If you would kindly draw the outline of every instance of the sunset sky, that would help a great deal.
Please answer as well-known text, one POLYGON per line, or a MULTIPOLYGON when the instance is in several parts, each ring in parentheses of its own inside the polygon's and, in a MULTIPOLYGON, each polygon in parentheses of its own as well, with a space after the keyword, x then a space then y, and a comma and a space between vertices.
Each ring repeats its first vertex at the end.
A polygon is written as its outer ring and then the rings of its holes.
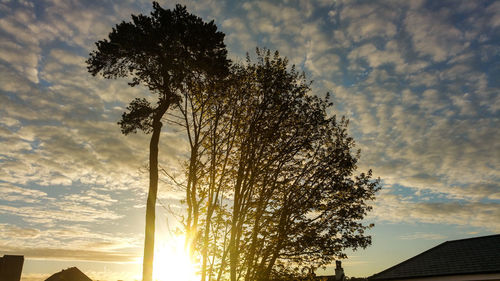
MULTIPOLYGON (((350 118, 350 131, 361 151, 360 172, 372 168, 375 176, 381 178, 383 189, 379 192, 372 212, 366 221, 375 223, 372 247, 351 253, 343 263, 347 276, 369 276, 440 243, 449 240, 500 233, 500 1, 384 1, 286 0, 280 1, 203 0, 181 2, 191 12, 215 23, 227 35, 225 40, 231 59, 241 61, 258 46, 278 50, 312 80, 314 93, 322 96, 329 90, 335 104, 335 114, 350 118)), ((130 88, 125 80, 107 80, 87 74, 85 61, 95 41, 106 38, 112 27, 123 20, 130 21, 130 14, 149 13, 152 8, 151 1, 0 0, 0 254, 21 254, 26 256, 22 280, 42 280, 64 268, 76 266, 93 279, 131 281, 140 276, 147 183, 148 136, 143 134, 123 136, 117 123, 127 104, 135 97, 148 97, 148 92, 141 87, 130 88)), ((160 138, 160 164, 179 176, 187 151, 185 135, 180 130, 166 129, 160 138)), ((174 192, 167 183, 160 183, 160 202, 180 213, 182 193, 174 192)), ((159 203, 157 217, 159 235, 163 237, 176 223, 159 203)), ((173 8, 176 2, 159 1, 164 8, 173 8)), ((332 275, 332 267, 325 272, 332 275)))

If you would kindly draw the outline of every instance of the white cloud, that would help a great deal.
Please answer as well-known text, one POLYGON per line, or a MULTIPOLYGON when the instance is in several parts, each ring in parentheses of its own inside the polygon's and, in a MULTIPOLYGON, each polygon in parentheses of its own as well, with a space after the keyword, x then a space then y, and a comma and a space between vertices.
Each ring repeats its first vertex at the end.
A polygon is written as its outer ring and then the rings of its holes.
POLYGON ((27 203, 32 203, 39 202, 43 199, 47 199, 47 193, 39 190, 33 189, 24 188, 12 185, 11 184, 2 182, 0 185, 0 196, 1 200, 8 201, 19 201, 27 203))
POLYGON ((456 55, 469 46, 464 40, 464 33, 448 22, 449 14, 444 10, 435 12, 429 11, 424 12, 410 11, 405 18, 405 28, 411 35, 413 46, 416 52, 422 55, 427 55, 437 62, 445 60, 456 55))
POLYGON ((489 24, 493 27, 497 27, 500 26, 500 3, 496 2, 492 2, 486 9, 492 16, 491 16, 489 24))
MULTIPOLYGON (((345 114, 351 119, 350 130, 362 152, 359 170, 373 169, 387 188, 378 197, 373 216, 378 221, 456 225, 499 231, 498 218, 500 147, 499 123, 500 97, 496 79, 498 70, 492 66, 500 52, 495 40, 500 24, 499 3, 493 2, 488 8, 467 0, 451 7, 429 11, 425 1, 395 2, 305 1, 250 1, 245 3, 191 0, 182 2, 205 19, 213 19, 225 33, 231 56, 240 59, 257 46, 278 50, 315 80, 316 94, 331 89, 339 114, 345 114), (407 195, 399 196, 396 187, 401 188, 407 195)), ((18 219, 16 224, 0 223, 0 248, 10 251, 26 251, 30 257, 64 259, 130 261, 134 255, 126 245, 141 246, 136 235, 107 229, 129 219, 127 211, 134 205, 136 211, 143 212, 147 182, 143 167, 147 162, 149 136, 141 134, 122 136, 117 123, 126 105, 135 97, 156 98, 140 87, 130 88, 124 79, 113 80, 91 77, 86 71, 84 61, 94 42, 106 37, 116 23, 130 19, 130 13, 150 13, 150 1, 93 4, 62 1, 46 1, 44 9, 10 3, 0 2, 0 11, 5 15, 0 21, 0 138, 2 148, 0 155, 0 214, 18 219), (16 241, 7 238, 14 232, 22 233, 16 241), (128 206, 119 195, 123 190, 128 206)), ((175 174, 182 175, 180 165, 188 150, 181 131, 167 127, 161 137, 160 163, 175 174)), ((179 200, 180 193, 168 189, 169 183, 162 183, 159 196, 163 200, 179 200)), ((409 233, 401 239, 442 239, 432 233, 409 233)))
POLYGON ((5 238, 14 238, 14 237, 23 239, 30 238, 30 239, 34 238, 38 238, 40 235, 40 231, 39 229, 29 228, 22 228, 15 226, 7 224, 0 224, 0 229, 2 234, 0 238, 0 239, 5 238))
POLYGON ((415 240, 419 239, 428 240, 441 240, 446 239, 446 236, 440 234, 434 233, 429 233, 415 232, 417 233, 408 234, 400 236, 399 239, 404 240, 415 240))
POLYGON ((311 58, 308 53, 304 65, 315 75, 319 77, 323 76, 326 77, 330 77, 336 72, 340 70, 340 59, 337 55, 328 53, 328 54, 319 55, 314 58, 311 58))
POLYGON ((357 4, 349 5, 343 9, 341 13, 341 22, 348 24, 346 29, 349 37, 354 41, 357 42, 375 37, 384 37, 385 39, 389 39, 396 35, 397 28, 393 21, 397 19, 397 8, 393 7, 391 8, 385 7, 379 3, 370 3, 369 2, 359 5, 357 4))
POLYGON ((381 194, 378 199, 371 215, 381 221, 393 222, 416 223, 447 224, 451 225, 480 227, 481 228, 496 232, 500 231, 500 224, 496 218, 500 215, 500 210, 497 203, 478 203, 438 202, 434 203, 428 202, 412 202, 400 196, 389 194, 381 194))
POLYGON ((4 61, 9 63, 13 68, 22 73, 33 83, 38 83, 38 65, 39 55, 37 54, 39 51, 37 48, 33 49, 27 48, 13 42, 5 41, 0 41, 0 60, 4 60, 4 61))
POLYGON ((94 207, 78 202, 64 200, 59 202, 54 201, 50 201, 44 206, 26 206, 18 207, 0 204, 0 214, 6 214, 18 216, 28 223, 49 224, 64 222, 77 222, 81 223, 86 222, 100 222, 119 219, 123 216, 118 214, 110 210, 102 207, 94 207))
POLYGON ((351 59, 351 63, 356 63, 355 60, 361 58, 367 60, 370 66, 375 68, 380 66, 386 63, 390 63, 394 64, 399 65, 403 64, 404 62, 397 52, 394 52, 393 44, 389 42, 388 45, 390 49, 386 51, 387 50, 379 50, 371 43, 363 45, 357 48, 350 52, 348 58, 351 59))

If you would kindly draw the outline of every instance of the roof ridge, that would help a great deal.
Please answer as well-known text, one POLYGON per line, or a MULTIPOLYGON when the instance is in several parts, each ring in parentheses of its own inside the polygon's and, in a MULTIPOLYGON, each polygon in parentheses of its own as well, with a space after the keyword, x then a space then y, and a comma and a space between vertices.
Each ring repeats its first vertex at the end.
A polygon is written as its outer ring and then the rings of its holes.
POLYGON ((369 277, 370 279, 377 276, 378 275, 380 275, 395 268, 401 266, 399 265, 405 264, 414 259, 424 254, 441 246, 451 241, 445 241, 441 243, 420 253, 405 260, 393 266, 373 275, 369 277))
POLYGON ((431 251, 435 251, 435 250, 444 246, 445 245, 460 241, 469 240, 481 239, 495 237, 500 237, 500 234, 493 234, 495 235, 480 236, 454 240, 450 240, 442 242, 441 243, 422 252, 403 261, 395 265, 373 275, 367 278, 371 279, 381 275, 394 269, 410 262, 426 254, 431 251))
POLYGON ((465 238, 458 239, 454 240, 448 240, 442 243, 452 242, 468 240, 479 239, 487 238, 491 237, 500 236, 500 234, 491 234, 493 235, 480 236, 465 238))

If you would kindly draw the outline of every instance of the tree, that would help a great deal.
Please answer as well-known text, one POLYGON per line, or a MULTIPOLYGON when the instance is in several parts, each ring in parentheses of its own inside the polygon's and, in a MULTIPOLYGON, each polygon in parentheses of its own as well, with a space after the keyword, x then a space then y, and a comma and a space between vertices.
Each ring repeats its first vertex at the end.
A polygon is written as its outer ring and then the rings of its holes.
POLYGON ((373 180, 371 172, 355 174, 359 151, 354 151, 354 141, 347 133, 348 122, 344 117, 339 119, 326 113, 332 105, 327 98, 323 99, 310 94, 310 83, 306 81, 305 76, 288 67, 287 60, 267 50, 257 50, 257 63, 248 60, 246 64, 233 66, 230 77, 216 95, 210 95, 217 100, 209 103, 194 102, 193 104, 206 104, 204 116, 198 115, 198 124, 205 124, 200 130, 200 147, 196 162, 196 172, 187 171, 196 181, 197 206, 201 206, 199 232, 196 250, 202 259, 202 281, 215 279, 246 280, 277 280, 299 275, 307 268, 316 268, 331 263, 333 259, 345 257, 344 249, 369 246, 371 239, 363 232, 372 225, 364 225, 361 221, 370 209, 368 202, 373 200, 379 184, 378 180, 373 180))
POLYGON ((96 42, 97 50, 92 52, 87 62, 89 72, 94 76, 101 74, 104 78, 111 79, 122 77, 131 78, 129 85, 133 87, 140 84, 147 87, 151 93, 157 96, 157 104, 151 104, 146 98, 136 98, 130 104, 119 122, 123 134, 136 133, 138 129, 147 134, 151 133, 149 164, 149 188, 147 201, 143 269, 143 281, 152 281, 155 223, 155 209, 158 185, 158 146, 162 123, 162 119, 167 111, 180 103, 183 92, 187 91, 197 81, 216 79, 227 74, 229 63, 224 43, 224 34, 218 31, 213 21, 206 23, 200 18, 187 12, 185 7, 177 5, 174 10, 163 9, 157 2, 153 2, 153 10, 150 16, 144 15, 132 15, 132 22, 123 22, 115 26, 107 39, 96 42))
POLYGON ((228 116, 226 112, 231 107, 232 101, 227 90, 231 83, 229 79, 224 81, 220 81, 199 87, 193 87, 193 91, 185 95, 179 111, 182 115, 174 123, 181 124, 186 129, 190 146, 190 157, 186 164, 187 169, 186 174, 187 182, 185 186, 186 190, 187 218, 183 220, 186 233, 191 233, 186 236, 189 250, 192 257, 197 250, 201 257, 201 280, 205 280, 208 272, 213 272, 213 267, 208 268, 208 259, 209 237, 212 225, 212 217, 225 190, 225 183, 217 179, 225 179, 225 176, 220 177, 219 173, 224 173, 224 167, 228 160, 229 153, 234 139, 231 123, 221 119, 228 116), (204 227, 202 233, 198 230, 201 223, 204 227), (210 94, 206 93, 208 88, 210 94))

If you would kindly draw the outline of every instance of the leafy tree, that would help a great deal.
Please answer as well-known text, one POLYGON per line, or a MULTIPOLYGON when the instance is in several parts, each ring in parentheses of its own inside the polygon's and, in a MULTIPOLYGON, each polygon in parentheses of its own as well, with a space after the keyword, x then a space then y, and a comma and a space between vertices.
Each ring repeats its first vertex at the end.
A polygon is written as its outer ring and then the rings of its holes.
POLYGON ((221 223, 220 216, 217 223, 211 221, 226 189, 225 176, 220 176, 220 173, 225 173, 224 165, 227 165, 229 153, 234 141, 234 131, 232 124, 223 119, 227 117, 227 110, 232 107, 232 101, 227 91, 231 82, 227 80, 195 88, 197 89, 184 97, 184 101, 180 111, 183 124, 188 133, 188 138, 191 150, 188 163, 184 166, 188 167, 186 177, 187 181, 186 186, 187 219, 183 220, 186 233, 190 233, 188 242, 192 256, 196 250, 201 256, 201 280, 205 280, 208 272, 213 272, 213 263, 209 263, 208 249, 210 245, 209 237, 213 226, 221 223), (210 96, 204 91, 210 89, 210 96), (204 226, 200 233, 200 224, 204 226))
POLYGON ((202 280, 284 280, 302 274, 306 268, 315 268, 331 263, 333 259, 345 257, 344 249, 369 246, 371 239, 363 232, 372 225, 365 225, 360 222, 370 209, 368 202, 373 200, 378 187, 378 181, 372 179, 371 172, 355 174, 359 152, 354 150, 354 141, 347 133, 348 120, 326 115, 332 104, 327 99, 322 99, 310 94, 310 83, 306 81, 305 76, 288 67, 287 60, 267 50, 258 50, 256 63, 248 59, 247 64, 233 66, 230 77, 216 95, 210 96, 216 99, 207 106, 203 117, 197 123, 206 125, 200 131, 201 148, 198 154, 196 172, 187 171, 197 179, 197 188, 193 192, 197 193, 200 221, 196 245, 202 260, 202 280))
POLYGON ((146 98, 136 98, 130 104, 119 122, 123 134, 135 133, 138 129, 147 134, 151 133, 149 164, 149 188, 146 211, 145 239, 143 269, 143 281, 152 281, 155 223, 155 210, 158 182, 158 146, 163 117, 168 110, 180 104, 184 92, 189 90, 197 81, 216 79, 226 75, 229 63, 224 43, 224 33, 217 31, 216 25, 212 22, 206 23, 200 18, 187 12, 185 7, 178 5, 173 10, 163 9, 157 2, 153 2, 153 10, 150 16, 144 15, 132 15, 132 22, 123 22, 115 26, 107 39, 96 42, 97 50, 92 52, 87 62, 89 72, 95 76, 100 73, 106 79, 129 78, 132 87, 140 84, 148 88, 151 93, 157 96, 156 104, 151 104, 146 98))

